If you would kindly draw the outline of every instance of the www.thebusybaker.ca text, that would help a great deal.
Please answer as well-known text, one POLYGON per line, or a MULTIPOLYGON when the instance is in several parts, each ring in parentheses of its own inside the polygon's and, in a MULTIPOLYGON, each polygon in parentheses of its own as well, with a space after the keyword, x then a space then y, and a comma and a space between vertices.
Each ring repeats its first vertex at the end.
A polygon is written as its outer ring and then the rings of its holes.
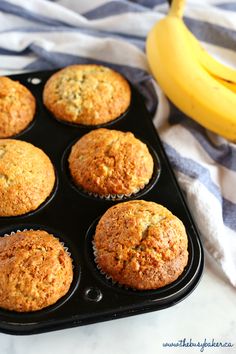
POLYGON ((181 339, 175 342, 166 342, 162 344, 164 346, 162 347, 173 348, 182 347, 186 347, 190 348, 190 347, 194 348, 198 347, 200 350, 200 352, 203 352, 205 348, 230 348, 234 346, 234 344, 230 342, 227 342, 215 341, 214 337, 212 340, 207 340, 205 337, 204 341, 195 341, 191 339, 193 338, 188 339, 188 341, 186 338, 182 339, 181 339))

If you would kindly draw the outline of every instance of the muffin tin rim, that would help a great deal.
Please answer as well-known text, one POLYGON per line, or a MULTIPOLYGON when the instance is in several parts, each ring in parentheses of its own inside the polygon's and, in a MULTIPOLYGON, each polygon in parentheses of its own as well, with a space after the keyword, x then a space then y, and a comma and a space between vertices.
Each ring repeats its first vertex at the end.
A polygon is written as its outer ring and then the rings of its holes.
MULTIPOLYGON (((121 305, 119 308, 113 308, 109 311, 96 313, 87 314, 87 317, 82 315, 82 317, 78 310, 76 315, 70 318, 66 312, 63 316, 63 319, 57 316, 55 311, 55 320, 45 319, 37 323, 33 322, 21 325, 16 323, 14 323, 7 325, 5 320, 0 322, 0 330, 6 333, 17 334, 30 334, 44 332, 75 326, 106 320, 118 317, 123 317, 132 314, 143 313, 149 311, 159 310, 173 305, 188 296, 196 286, 202 275, 203 264, 204 260, 203 253, 201 253, 201 260, 198 267, 199 271, 194 278, 192 283, 188 287, 184 294, 181 294, 177 300, 154 304, 155 300, 147 299, 148 303, 143 302, 145 301, 140 301, 139 307, 132 307, 132 305, 126 306, 121 305)), ((185 206, 185 213, 190 227, 189 232, 193 237, 193 240, 199 243, 201 249, 203 248, 199 239, 199 235, 194 224, 189 211, 184 203, 183 193, 179 192, 179 188, 177 188, 177 192, 182 198, 182 205, 185 206)), ((28 73, 10 76, 16 80, 22 80, 23 85, 30 76, 38 76, 43 78, 41 80, 43 84, 46 76, 47 77, 58 70, 57 68, 56 70, 44 71, 33 73, 28 73)), ((158 156, 159 154, 161 162, 164 158, 164 162, 168 166, 169 160, 165 161, 165 154, 162 154, 163 146, 157 144, 158 156)), ((153 135, 152 129, 156 136, 157 134, 152 123, 147 122, 146 127, 147 129, 149 126, 149 135, 153 135)), ((135 103, 137 97, 142 95, 134 88, 132 83, 131 87, 134 92, 135 103), (136 97, 136 91, 138 94, 136 97)), ((41 97, 37 95, 41 89, 42 85, 40 85, 40 89, 36 90, 36 98, 38 97, 40 108, 41 106, 41 97)), ((61 164, 56 167, 61 174, 61 164)), ((172 180, 172 184, 178 186, 175 180, 172 180)), ((173 170, 170 170, 170 181, 171 179, 171 173, 173 176, 173 170)), ((156 142, 160 140, 157 135, 156 142)), ((130 127, 129 131, 134 132, 130 127)), ((83 134, 83 130, 79 132, 83 134)), ((74 239, 70 241, 74 243, 74 239)), ((136 292, 132 294, 136 296, 136 292)), ((13 221, 18 217, 16 216, 13 221)), ((45 108, 43 105, 43 111, 45 108)), ((27 216, 25 214, 21 216, 27 216)), ((3 217, 7 219, 9 217, 3 217)), ((33 85, 31 86, 33 90, 33 85)))

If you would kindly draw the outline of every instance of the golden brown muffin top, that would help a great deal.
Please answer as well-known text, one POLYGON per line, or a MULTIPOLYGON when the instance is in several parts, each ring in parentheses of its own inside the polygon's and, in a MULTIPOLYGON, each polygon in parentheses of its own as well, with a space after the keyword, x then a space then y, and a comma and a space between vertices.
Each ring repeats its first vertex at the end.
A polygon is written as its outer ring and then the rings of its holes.
POLYGON ((126 111, 130 104, 131 96, 131 91, 128 82, 118 73, 107 67, 96 65, 73 65, 65 68, 52 75, 46 84, 43 93, 43 100, 45 105, 54 115, 58 119, 77 124, 92 125, 96 125, 108 122, 117 118, 126 111))
POLYGON ((107 210, 100 220, 97 226, 94 241, 96 252, 96 261, 103 271, 113 279, 121 284, 138 289, 155 289, 164 286, 177 279, 182 272, 187 263, 188 255, 187 247, 188 241, 185 229, 183 223, 166 208, 154 202, 149 202, 141 200, 136 200, 118 204, 107 210))
POLYGON ((37 209, 40 204, 44 202, 47 197, 51 194, 55 181, 55 175, 53 166, 47 155, 40 149, 29 143, 23 141, 10 139, 0 139, 0 216, 12 216, 24 214, 33 210, 37 209))
POLYGON ((117 195, 135 193, 144 187, 149 181, 153 173, 153 160, 146 145, 129 132, 123 132, 101 128, 90 132, 82 137, 72 148, 69 158, 69 169, 75 184, 82 187, 86 191, 99 194, 100 196, 113 194, 117 195))
POLYGON ((45 231, 24 231, 8 236, 0 238, 0 307, 6 309, 20 312, 35 311, 55 303, 59 299, 68 292, 73 276, 72 261, 57 238, 45 231))
POLYGON ((34 117, 36 105, 35 98, 27 88, 18 82, 10 79, 6 77, 0 77, 0 138, 10 137, 19 133, 27 127, 34 117))

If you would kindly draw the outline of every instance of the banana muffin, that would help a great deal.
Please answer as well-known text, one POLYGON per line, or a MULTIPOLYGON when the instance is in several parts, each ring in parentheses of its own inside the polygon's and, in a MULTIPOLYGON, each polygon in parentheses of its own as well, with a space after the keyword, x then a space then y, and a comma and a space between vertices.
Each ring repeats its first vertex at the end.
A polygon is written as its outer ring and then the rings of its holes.
POLYGON ((10 79, 6 77, 0 77, 0 138, 5 138, 13 136, 23 131, 30 123, 33 119, 35 112, 36 105, 34 96, 31 93, 27 88, 18 82, 10 79))
POLYGON ((100 220, 96 228, 94 239, 94 245, 96 261, 99 269, 114 281, 122 285, 139 290, 157 289, 173 282, 181 275, 188 261, 188 241, 185 229, 183 223, 166 208, 156 203, 139 200, 121 203, 116 205, 107 210, 100 220))
POLYGON ((24 214, 37 209, 46 199, 51 193, 53 189, 55 181, 55 174, 53 165, 47 155, 40 149, 27 142, 11 139, 0 139, 0 216, 14 216, 24 214))
POLYGON ((123 76, 107 67, 96 65, 71 65, 59 71, 50 77, 45 86, 43 93, 43 99, 44 103, 57 119, 76 124, 89 125, 96 125, 109 122, 117 118, 127 110, 130 104, 131 96, 130 86, 123 76))
POLYGON ((120 196, 136 193, 146 185, 152 177, 154 164, 153 159, 146 145, 138 139, 130 132, 125 132, 101 128, 88 133, 81 138, 73 145, 69 158, 69 169, 73 180, 76 185, 86 191, 102 197, 111 195, 120 196))
POLYGON ((36 231, 31 230, 27 231, 18 232, 9 236, 0 237, 0 307, 9 310, 20 312, 26 312, 39 310, 55 303, 68 292, 73 278, 72 261, 69 255, 64 249, 62 245, 57 238, 45 231, 38 230, 36 231))

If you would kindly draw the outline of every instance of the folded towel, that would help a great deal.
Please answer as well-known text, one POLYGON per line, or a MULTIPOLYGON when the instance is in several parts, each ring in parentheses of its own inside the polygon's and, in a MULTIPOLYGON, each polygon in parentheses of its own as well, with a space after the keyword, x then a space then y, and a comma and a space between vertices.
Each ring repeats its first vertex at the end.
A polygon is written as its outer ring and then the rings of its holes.
MULTIPOLYGON (((167 1, 163 0, 94 0, 86 1, 60 0, 56 1, 36 0, 32 1, 18 0, 0 0, 0 75, 39 70, 51 69, 77 63, 96 63, 107 64, 123 73, 140 91, 145 96, 148 109, 154 113, 154 121, 177 177, 202 236, 205 247, 221 266, 231 283, 236 287, 236 145, 229 142, 210 132, 178 112, 170 106, 163 93, 150 75, 145 54, 145 38, 150 29, 168 10, 167 1)), ((236 2, 227 0, 187 0, 185 20, 192 32, 200 39, 207 50, 226 63, 233 66, 236 62, 236 2)))

